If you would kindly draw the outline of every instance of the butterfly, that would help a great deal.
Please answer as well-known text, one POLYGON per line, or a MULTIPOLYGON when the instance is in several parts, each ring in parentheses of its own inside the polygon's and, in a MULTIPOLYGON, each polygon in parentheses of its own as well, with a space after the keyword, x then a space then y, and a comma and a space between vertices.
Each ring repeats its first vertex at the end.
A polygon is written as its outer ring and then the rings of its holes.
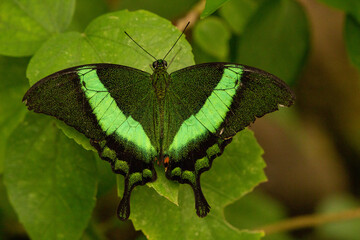
POLYGON ((102 63, 77 66, 54 73, 40 80, 28 90, 23 99, 29 110, 39 113, 50 115, 64 122, 86 136, 101 158, 109 162, 114 172, 125 177, 124 193, 117 210, 118 217, 123 221, 130 217, 130 196, 134 187, 155 181, 157 177, 154 164, 163 165, 167 178, 191 186, 194 192, 196 213, 200 217, 205 217, 211 209, 201 190, 200 175, 211 168, 213 160, 220 155, 236 134, 258 118, 268 113, 278 110, 279 106, 291 106, 294 102, 295 96, 288 86, 276 76, 256 68, 234 63, 223 63, 219 62, 199 64, 168 73, 166 57, 155 60, 152 65, 153 73, 121 65, 102 63))

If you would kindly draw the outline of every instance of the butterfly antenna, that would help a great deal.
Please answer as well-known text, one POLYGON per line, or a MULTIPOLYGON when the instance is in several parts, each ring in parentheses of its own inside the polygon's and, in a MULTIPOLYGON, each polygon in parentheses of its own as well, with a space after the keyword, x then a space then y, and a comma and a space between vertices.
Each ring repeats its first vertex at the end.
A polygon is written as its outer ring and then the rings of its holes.
POLYGON ((171 59, 170 63, 169 63, 167 68, 169 68, 172 63, 177 55, 181 50, 181 47, 176 53, 172 59, 171 59))
POLYGON ((170 49, 164 57, 163 59, 164 61, 167 56, 171 51, 177 43, 181 37, 184 33, 190 23, 191 22, 188 22, 181 34, 170 49))
POLYGON ((126 31, 123 32, 139 47, 149 55, 156 60, 158 60, 146 50, 133 39, 126 31))

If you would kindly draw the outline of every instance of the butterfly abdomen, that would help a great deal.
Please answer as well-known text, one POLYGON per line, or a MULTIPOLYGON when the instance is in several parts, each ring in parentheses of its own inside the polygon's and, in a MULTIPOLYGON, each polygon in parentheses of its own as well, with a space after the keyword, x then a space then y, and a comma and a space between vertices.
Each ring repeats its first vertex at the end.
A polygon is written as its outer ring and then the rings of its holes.
POLYGON ((158 68, 154 70, 154 72, 151 77, 152 79, 152 83, 156 97, 157 103, 158 108, 154 110, 158 112, 155 114, 157 119, 155 119, 157 123, 155 127, 155 134, 158 145, 159 143, 158 156, 158 161, 160 165, 162 165, 164 161, 163 147, 164 131, 164 124, 165 98, 168 86, 169 86, 170 82, 170 77, 165 68, 158 68))

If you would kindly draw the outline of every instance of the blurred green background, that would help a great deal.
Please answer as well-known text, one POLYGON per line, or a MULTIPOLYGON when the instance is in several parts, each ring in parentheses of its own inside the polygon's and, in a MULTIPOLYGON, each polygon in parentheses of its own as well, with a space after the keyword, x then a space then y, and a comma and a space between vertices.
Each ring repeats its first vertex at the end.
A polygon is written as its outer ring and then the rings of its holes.
MULTIPOLYGON (((10 0, 0 0, 0 239, 29 239, 28 232, 20 222, 11 203, 3 180, 4 164, 8 140, 16 128, 21 136, 18 126, 22 126, 27 110, 20 101, 29 86, 28 79, 37 75, 36 69, 26 68, 36 62, 42 46, 55 39, 60 34, 70 32, 83 32, 92 20, 104 14, 124 9, 134 10, 145 9, 167 19, 181 30, 191 20, 190 26, 184 34, 191 45, 195 63, 210 62, 235 62, 263 69, 278 76, 290 85, 295 92, 297 99, 294 106, 263 117, 250 126, 264 152, 263 157, 266 163, 265 173, 268 181, 260 184, 253 192, 227 206, 224 211, 225 220, 237 229, 254 229, 304 214, 322 214, 360 208, 360 180, 360 2, 356 0, 249 0, 207 1, 204 13, 205 1, 187 0, 164 1, 160 0, 84 0, 43 1, 43 5, 31 0, 18 1, 10 0)), ((81 239, 163 239, 153 231, 140 229, 130 221, 120 223, 114 215, 118 201, 115 178, 109 170, 106 163, 94 159, 92 164, 96 164, 103 180, 98 183, 95 208, 81 239)), ((360 219, 352 219, 268 235, 264 239, 358 240, 360 235, 360 219)), ((208 232, 208 239, 219 239, 223 230, 215 228, 208 232)), ((171 233, 171 227, 154 225, 150 228, 162 228, 171 233)), ((244 236, 237 239, 258 239, 244 236)), ((185 221, 183 231, 187 231, 186 224, 192 224, 185 221)), ((58 235, 55 239, 68 239, 58 235)), ((58 56, 47 50, 46 54, 58 56)), ((170 45, 173 40, 165 39, 170 45)), ((48 63, 42 60, 42 67, 48 63)), ((95 158, 89 152, 88 158, 95 158)), ((66 53, 63 57, 67 57, 72 53, 66 53)))

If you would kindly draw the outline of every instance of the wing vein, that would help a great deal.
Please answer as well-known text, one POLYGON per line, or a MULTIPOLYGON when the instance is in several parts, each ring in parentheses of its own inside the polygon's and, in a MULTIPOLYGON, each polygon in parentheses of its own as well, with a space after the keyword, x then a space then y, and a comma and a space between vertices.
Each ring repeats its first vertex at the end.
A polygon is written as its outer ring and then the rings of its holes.
MULTIPOLYGON (((210 132, 212 132, 200 121, 199 120, 194 114, 192 114, 195 118, 204 128, 210 132)), ((175 92, 174 95, 175 96, 176 96, 184 107, 185 105, 188 110, 188 106, 184 104, 182 100, 180 98, 175 92)), ((205 113, 204 115, 206 116, 205 113)))

